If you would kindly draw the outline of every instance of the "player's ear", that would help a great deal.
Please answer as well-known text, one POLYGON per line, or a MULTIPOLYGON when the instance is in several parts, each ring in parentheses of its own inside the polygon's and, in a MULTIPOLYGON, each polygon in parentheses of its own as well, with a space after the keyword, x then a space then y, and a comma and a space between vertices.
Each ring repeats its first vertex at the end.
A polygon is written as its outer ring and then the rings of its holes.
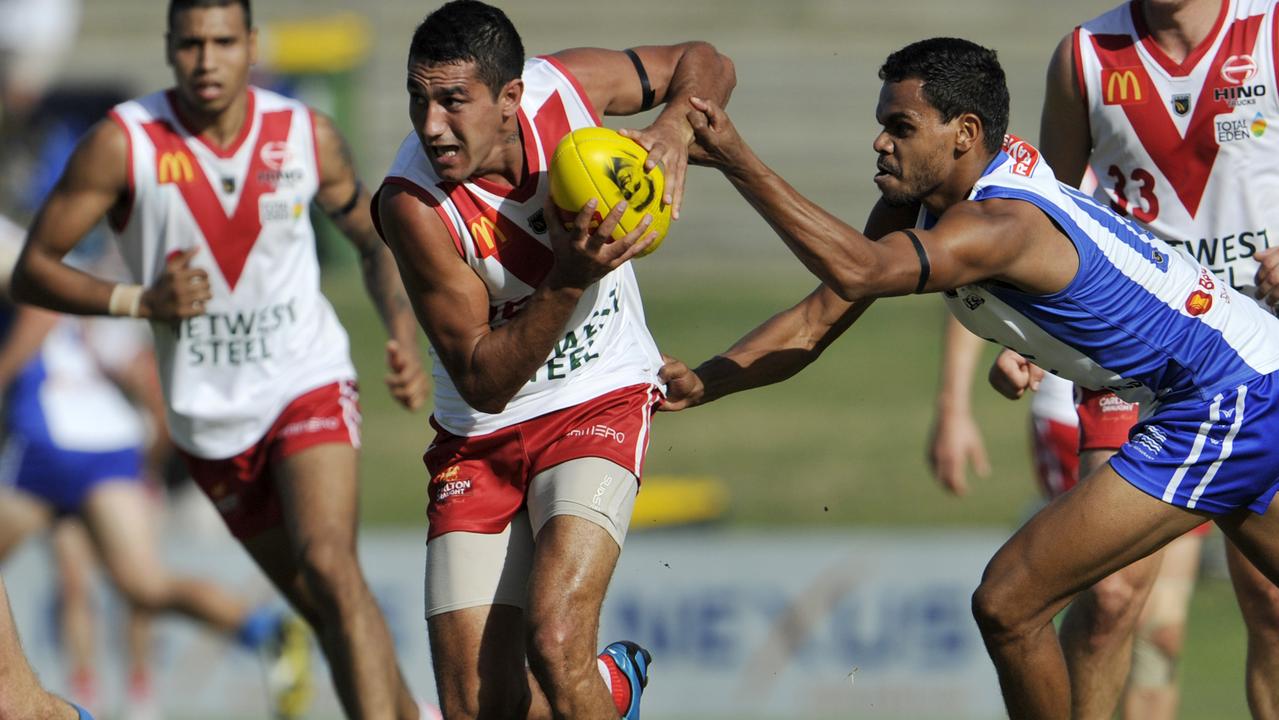
POLYGON ((498 97, 498 101, 501 106, 503 117, 507 118, 515 116, 519 108, 524 88, 522 78, 515 78, 504 85, 498 97))
POLYGON ((973 113, 963 113, 956 120, 956 150, 963 152, 967 152, 981 143, 983 132, 983 125, 981 119, 973 113))

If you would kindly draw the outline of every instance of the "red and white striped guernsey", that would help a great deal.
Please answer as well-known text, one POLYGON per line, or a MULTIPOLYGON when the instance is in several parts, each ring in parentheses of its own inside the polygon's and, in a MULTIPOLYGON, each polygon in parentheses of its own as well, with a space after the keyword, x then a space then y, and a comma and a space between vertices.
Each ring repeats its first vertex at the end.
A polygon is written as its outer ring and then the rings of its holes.
MULTIPOLYGON (((599 118, 574 77, 554 57, 529 58, 523 69, 524 92, 518 114, 528 170, 526 182, 517 187, 505 187, 480 179, 463 183, 444 182, 436 175, 414 132, 403 141, 384 183, 405 188, 435 210, 448 229, 458 252, 488 287, 491 326, 496 328, 517 314, 554 264, 542 208, 548 190, 547 165, 559 140, 574 128, 599 125, 599 118)), ((639 290, 629 262, 600 280, 582 296, 560 340, 545 362, 499 414, 482 413, 466 404, 438 357, 434 364, 434 418, 443 429, 460 436, 480 435, 583 402, 626 385, 657 384, 661 358, 645 323, 639 290)))
POLYGON ((1137 1, 1126 3, 1078 27, 1074 35, 1074 63, 1080 88, 1087 101, 1093 149, 1090 165, 1098 180, 1097 198, 1142 224, 1163 240, 1187 252, 1246 295, 1253 295, 1256 251, 1279 244, 1279 125, 1279 88, 1276 76, 1276 0, 1224 0, 1211 34, 1181 63, 1174 62, 1153 41, 1137 1))
POLYGON ((258 88, 249 88, 247 120, 240 136, 229 148, 217 148, 190 132, 177 112, 173 92, 161 92, 121 104, 110 115, 128 134, 130 203, 127 216, 113 219, 123 255, 136 281, 150 286, 163 270, 166 257, 181 250, 199 248, 191 264, 208 272, 212 295, 205 314, 177 323, 152 322, 173 440, 195 456, 213 459, 234 456, 259 440, 286 404, 310 389, 355 376, 347 336, 320 290, 315 238, 307 211, 320 183, 313 115, 304 104, 258 88))

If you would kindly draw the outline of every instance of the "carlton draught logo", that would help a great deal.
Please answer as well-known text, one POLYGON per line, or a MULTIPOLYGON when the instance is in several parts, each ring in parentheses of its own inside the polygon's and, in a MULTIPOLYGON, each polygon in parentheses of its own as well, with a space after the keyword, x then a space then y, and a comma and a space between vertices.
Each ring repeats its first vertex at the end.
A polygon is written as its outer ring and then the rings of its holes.
POLYGON ((162 184, 173 183, 190 183, 194 177, 194 171, 191 158, 186 152, 166 152, 161 155, 158 161, 157 168, 158 182, 162 184))
POLYGON ((1114 68, 1103 70, 1102 81, 1104 92, 1104 104, 1111 105, 1124 105, 1145 102, 1144 89, 1135 68, 1114 68))

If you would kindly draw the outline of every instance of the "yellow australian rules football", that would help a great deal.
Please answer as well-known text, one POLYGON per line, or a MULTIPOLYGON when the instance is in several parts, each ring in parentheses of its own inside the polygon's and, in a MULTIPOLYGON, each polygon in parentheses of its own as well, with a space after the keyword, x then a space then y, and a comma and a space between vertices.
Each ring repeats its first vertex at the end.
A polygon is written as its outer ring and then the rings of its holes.
POLYGON ((652 222, 648 230, 657 232, 657 237, 640 256, 646 255, 657 249, 669 229, 671 208, 662 202, 665 186, 660 167, 645 173, 644 166, 648 153, 641 145, 611 129, 602 127, 585 127, 571 132, 560 141, 552 157, 549 170, 551 200, 569 217, 575 216, 592 197, 598 200, 596 222, 602 221, 617 203, 625 200, 628 205, 612 234, 613 239, 620 239, 640 224, 644 215, 652 215, 652 222))

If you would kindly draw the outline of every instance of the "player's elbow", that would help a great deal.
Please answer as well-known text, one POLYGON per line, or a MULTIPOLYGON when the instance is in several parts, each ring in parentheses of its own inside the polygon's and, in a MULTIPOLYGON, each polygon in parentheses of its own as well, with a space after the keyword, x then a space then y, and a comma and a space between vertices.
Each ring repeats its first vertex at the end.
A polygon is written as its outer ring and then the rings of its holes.
POLYGON ((823 280, 829 289, 845 302, 855 302, 872 297, 870 290, 871 275, 862 268, 854 266, 832 267, 823 280))
POLYGON ((713 46, 708 43, 706 45, 710 52, 714 54, 715 60, 715 69, 716 75, 724 87, 724 101, 727 102, 729 96, 736 85, 737 78, 736 77, 735 65, 731 58, 718 50, 713 46))
POLYGON ((514 394, 501 392, 492 388, 480 387, 473 385, 459 386, 458 390, 466 404, 477 411, 487 414, 498 414, 504 411, 514 394))

